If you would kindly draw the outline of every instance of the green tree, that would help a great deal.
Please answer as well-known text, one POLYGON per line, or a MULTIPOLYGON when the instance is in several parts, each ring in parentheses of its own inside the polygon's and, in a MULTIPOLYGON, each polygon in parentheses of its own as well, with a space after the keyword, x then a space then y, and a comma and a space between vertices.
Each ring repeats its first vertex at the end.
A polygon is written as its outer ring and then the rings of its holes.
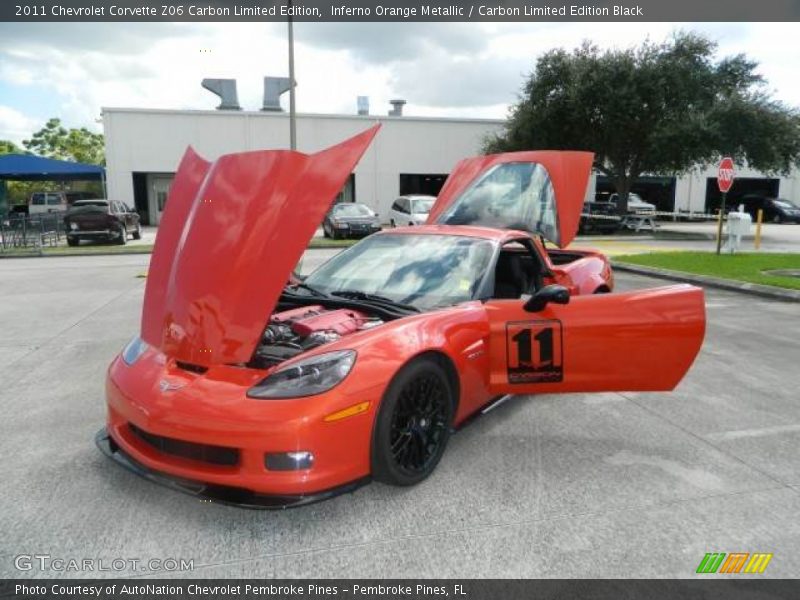
POLYGON ((23 141, 23 146, 32 153, 42 156, 63 160, 70 160, 85 163, 101 165, 105 163, 104 152, 104 138, 102 134, 94 133, 83 127, 78 129, 74 128, 67 129, 61 124, 61 120, 57 118, 50 118, 42 129, 33 134, 31 138, 23 141))
POLYGON ((735 161, 769 173, 788 172, 800 157, 800 117, 797 110, 773 99, 757 69, 757 64, 742 54, 715 60, 716 43, 695 33, 679 33, 664 43, 646 42, 634 49, 601 51, 589 42, 570 52, 557 48, 539 57, 502 132, 486 140, 485 151, 492 152, 543 148, 593 150, 596 169, 610 178, 621 198, 617 209, 624 214, 631 185, 642 173, 679 175, 697 165, 707 165, 729 153, 735 161))
POLYGON ((19 154, 24 152, 13 142, 8 140, 0 140, 0 155, 7 154, 19 154))

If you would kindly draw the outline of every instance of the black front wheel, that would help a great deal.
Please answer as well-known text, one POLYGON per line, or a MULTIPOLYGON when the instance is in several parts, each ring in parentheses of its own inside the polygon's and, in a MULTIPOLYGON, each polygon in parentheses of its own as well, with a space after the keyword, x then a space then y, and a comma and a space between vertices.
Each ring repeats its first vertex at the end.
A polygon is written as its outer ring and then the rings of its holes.
POLYGON ((143 237, 142 236, 141 224, 137 224, 136 228, 133 233, 132 236, 134 240, 139 240, 143 237))
POLYGON ((404 367, 391 383, 383 400, 377 419, 373 436, 372 459, 372 474, 374 479, 391 485, 406 486, 417 484, 432 473, 444 453, 449 438, 454 409, 454 393, 445 371, 433 358, 421 358, 404 367))

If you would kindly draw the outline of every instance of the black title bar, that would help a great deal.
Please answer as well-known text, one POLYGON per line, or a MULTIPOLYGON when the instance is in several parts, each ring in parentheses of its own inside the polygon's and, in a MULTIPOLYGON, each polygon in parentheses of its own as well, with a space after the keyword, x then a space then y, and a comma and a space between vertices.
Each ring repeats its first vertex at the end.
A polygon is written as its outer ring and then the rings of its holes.
POLYGON ((713 576, 698 580, 417 580, 271 580, 175 579, 21 580, 0 580, 0 598, 12 598, 16 600, 353 600, 482 600, 609 599, 618 600, 715 599, 734 600, 749 598, 797 598, 800 588, 799 580, 780 580, 754 579, 750 576, 717 577, 713 576))
POLYGON ((430 1, 398 0, 186 0, 1 0, 0 5, 0 21, 55 22, 112 22, 181 21, 185 22, 238 21, 284 21, 291 15, 295 21, 312 22, 368 22, 372 21, 445 22, 451 21, 522 22, 591 21, 606 22, 651 22, 800 21, 800 0, 785 0, 761 2, 750 0, 566 0, 434 0, 430 1))

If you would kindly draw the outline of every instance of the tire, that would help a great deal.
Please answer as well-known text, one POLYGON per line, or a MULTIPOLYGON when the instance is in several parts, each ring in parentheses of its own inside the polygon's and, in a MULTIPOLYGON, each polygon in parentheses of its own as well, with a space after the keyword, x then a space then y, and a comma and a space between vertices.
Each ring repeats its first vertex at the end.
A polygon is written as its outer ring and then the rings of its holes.
POLYGON ((141 240, 142 236, 141 224, 137 224, 136 228, 132 234, 132 238, 135 240, 141 240))
POLYGON ((324 238, 330 238, 331 236, 328 227, 325 225, 323 225, 323 234, 324 238))
POLYGON ((782 221, 783 220, 780 214, 776 214, 772 219, 773 223, 778 224, 780 224, 782 221))
POLYGON ((121 225, 118 231, 118 237, 115 242, 119 245, 127 245, 127 228, 123 225, 121 225))
POLYGON ((391 219, 390 221, 390 225, 392 228, 396 228, 397 226, 394 219, 391 219))
POLYGON ((421 482, 433 472, 444 452, 449 439, 455 404, 452 387, 444 370, 436 361, 430 358, 421 358, 404 367, 394 378, 384 396, 374 427, 371 458, 372 475, 375 480, 395 486, 410 486, 421 482))
POLYGON ((78 246, 80 242, 80 238, 71 237, 67 237, 67 245, 71 247, 73 247, 78 246))

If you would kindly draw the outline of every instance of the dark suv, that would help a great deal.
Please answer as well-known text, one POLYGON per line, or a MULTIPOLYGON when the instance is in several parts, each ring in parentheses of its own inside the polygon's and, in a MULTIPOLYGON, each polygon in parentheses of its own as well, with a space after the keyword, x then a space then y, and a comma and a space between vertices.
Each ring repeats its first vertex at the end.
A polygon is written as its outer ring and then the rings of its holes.
POLYGON ((121 202, 113 200, 97 199, 87 199, 74 202, 64 219, 66 227, 68 245, 77 246, 81 239, 113 241, 122 245, 127 244, 127 238, 129 234, 136 240, 141 239, 141 227, 139 214, 121 202))

